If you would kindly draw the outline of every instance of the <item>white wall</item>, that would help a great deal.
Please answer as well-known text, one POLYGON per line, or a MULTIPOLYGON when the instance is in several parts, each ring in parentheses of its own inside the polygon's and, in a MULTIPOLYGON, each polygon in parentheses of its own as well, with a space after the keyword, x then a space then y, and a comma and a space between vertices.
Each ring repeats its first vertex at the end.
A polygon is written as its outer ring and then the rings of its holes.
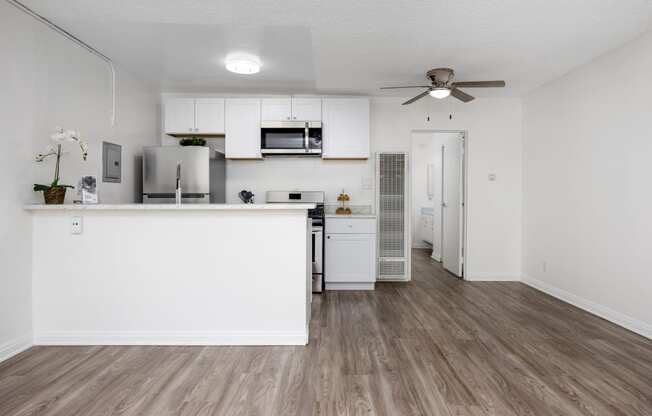
POLYGON ((650 103, 652 95, 652 33, 606 55, 531 93, 525 99, 524 132, 525 136, 524 155, 524 264, 525 280, 556 295, 639 332, 652 336, 652 257, 649 251, 652 232, 650 179, 652 175, 652 113, 650 103))
MULTIPOLYGON (((77 150, 71 146, 62 166, 62 179, 64 183, 75 184, 82 174, 91 174, 101 178, 101 140, 109 140, 123 145, 123 184, 100 184, 101 197, 104 202, 133 202, 136 183, 134 171, 134 157, 143 143, 155 143, 158 123, 157 97, 118 68, 117 77, 117 125, 112 129, 109 122, 110 108, 110 74, 105 63, 5 2, 0 2, 0 48, 3 54, 0 76, 3 91, 0 95, 0 125, 4 149, 0 153, 0 175, 3 191, 0 200, 0 262, 2 269, 0 276, 0 360, 31 344, 31 218, 21 207, 27 202, 42 201, 42 196, 31 191, 34 182, 50 183, 54 165, 50 161, 46 166, 36 166, 32 157, 48 143, 51 130, 57 125, 81 131, 90 143, 89 161, 82 163, 77 150)), ((74 192, 68 192, 69 203, 74 192)))
MULTIPOLYGON (((412 141, 411 150, 411 190, 412 194, 411 198, 412 238, 412 246, 415 248, 429 248, 430 246, 424 241, 421 220, 421 208, 424 207, 434 208, 434 195, 428 196, 428 165, 433 165, 437 164, 437 153, 441 156, 440 144, 436 143, 434 133, 422 132, 416 132, 410 136, 412 141)), ((438 165, 441 168, 440 162, 438 165)))
POLYGON ((494 98, 484 98, 465 104, 447 100, 424 99, 410 106, 401 106, 402 99, 386 98, 372 99, 371 131, 372 137, 372 151, 410 151, 410 133, 414 130, 458 130, 467 131, 468 191, 468 223, 466 277, 471 280, 516 280, 520 278, 521 266, 521 134, 521 99, 494 98), (488 182, 488 173, 496 173, 496 182, 488 182), (448 119, 453 109, 453 119, 448 119))
POLYGON ((412 134, 411 167, 412 217, 412 241, 413 247, 432 248, 432 257, 439 261, 442 256, 442 191, 443 169, 442 158, 442 147, 449 139, 457 143, 460 139, 460 132, 450 132, 416 131, 412 134), (424 242, 421 209, 423 207, 433 208, 431 237, 432 241, 431 246, 424 242), (432 196, 428 196, 428 173, 431 175, 432 196), (428 164, 432 164, 432 170, 428 172, 428 164))
MULTIPOLYGON (((469 222, 467 278, 474 280, 512 280, 521 278, 521 187, 522 127, 521 99, 482 98, 467 104, 455 103, 450 100, 437 101, 427 98, 408 106, 401 106, 402 98, 372 98, 371 103, 371 154, 380 151, 411 151, 411 135, 414 130, 463 130, 468 132, 469 188, 469 222), (488 173, 496 173, 496 182, 488 182, 488 173), (453 119, 449 119, 450 110, 454 110, 453 119), (429 113, 431 121, 426 121, 429 113)), ((336 196, 343 189, 352 196, 351 205, 374 205, 374 189, 364 189, 362 181, 375 177, 375 158, 364 161, 325 161, 317 159, 297 159, 269 158, 262 161, 229 161, 227 169, 227 202, 238 203, 237 192, 243 189, 251 189, 263 203, 266 190, 302 189, 326 191, 327 202, 336 204, 336 196)))

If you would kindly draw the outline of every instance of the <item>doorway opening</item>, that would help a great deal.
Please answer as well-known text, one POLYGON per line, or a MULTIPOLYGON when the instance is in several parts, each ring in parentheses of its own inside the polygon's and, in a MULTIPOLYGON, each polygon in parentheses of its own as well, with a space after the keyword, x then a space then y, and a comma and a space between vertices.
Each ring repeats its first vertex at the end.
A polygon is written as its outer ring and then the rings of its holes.
POLYGON ((413 248, 428 250, 432 259, 441 263, 444 269, 460 278, 464 278, 466 230, 466 159, 465 152, 466 132, 460 131, 421 130, 411 132, 411 205, 410 220, 411 244, 413 248))

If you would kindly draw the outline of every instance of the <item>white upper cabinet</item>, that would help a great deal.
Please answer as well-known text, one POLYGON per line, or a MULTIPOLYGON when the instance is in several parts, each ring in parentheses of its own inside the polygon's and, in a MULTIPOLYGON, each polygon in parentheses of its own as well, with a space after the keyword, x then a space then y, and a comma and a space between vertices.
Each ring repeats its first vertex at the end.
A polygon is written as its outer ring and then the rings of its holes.
POLYGON ((262 98, 262 121, 285 121, 292 120, 292 106, 290 97, 284 98, 262 98))
POLYGON ((306 98, 282 97, 280 98, 262 98, 262 121, 321 121, 321 98, 306 98))
POLYGON ((368 98, 323 98, 322 103, 323 137, 323 149, 322 158, 327 159, 368 159, 370 151, 370 104, 368 98))
POLYGON ((322 121, 322 102, 321 98, 292 98, 292 114, 293 120, 310 121, 322 121))
POLYGON ((193 133, 195 128, 195 100, 191 98, 178 98, 174 99, 170 99, 165 102, 165 134, 186 134, 193 133))
POLYGON ((235 159, 259 159, 262 157, 260 148, 261 144, 260 127, 261 117, 261 100, 248 98, 236 98, 232 99, 226 99, 225 108, 225 154, 226 158, 235 159))
POLYGON ((202 134, 224 134, 225 130, 225 100, 221 98, 199 98, 195 100, 195 132, 202 134))
POLYGON ((220 98, 172 98, 165 101, 165 133, 172 135, 186 135, 193 134, 216 135, 224 134, 224 99, 220 98))

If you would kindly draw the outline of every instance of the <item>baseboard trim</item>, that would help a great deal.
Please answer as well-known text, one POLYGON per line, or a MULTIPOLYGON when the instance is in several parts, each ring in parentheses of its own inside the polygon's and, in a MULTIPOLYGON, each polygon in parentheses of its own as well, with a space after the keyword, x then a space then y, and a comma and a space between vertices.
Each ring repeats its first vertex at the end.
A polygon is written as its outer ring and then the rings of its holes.
POLYGON ((31 334, 27 334, 22 336, 12 339, 0 345, 0 363, 28 349, 33 346, 31 334))
POLYGON ((608 307, 578 296, 559 288, 534 278, 525 275, 522 280, 523 283, 547 294, 595 315, 640 335, 652 340, 652 325, 616 311, 608 307))
POLYGON ((354 283, 326 282, 325 286, 326 290, 341 291, 345 291, 349 290, 350 291, 354 290, 373 291, 375 288, 375 282, 365 283, 354 283))
POLYGON ((290 332, 178 332, 171 331, 121 332, 108 331, 104 332, 60 332, 38 332, 34 338, 34 345, 176 345, 237 346, 305 345, 309 342, 307 332, 294 333, 290 332))
POLYGON ((522 280, 521 276, 508 273, 473 273, 465 276, 465 281, 500 282, 514 282, 522 280))

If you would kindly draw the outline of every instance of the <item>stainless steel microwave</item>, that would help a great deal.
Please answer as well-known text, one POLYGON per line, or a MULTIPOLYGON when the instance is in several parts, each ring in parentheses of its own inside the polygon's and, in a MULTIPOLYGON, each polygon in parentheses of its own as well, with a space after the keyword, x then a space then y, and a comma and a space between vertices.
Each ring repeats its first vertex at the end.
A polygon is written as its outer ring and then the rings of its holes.
POLYGON ((264 155, 292 155, 319 156, 322 152, 322 125, 321 121, 263 121, 261 124, 261 153, 264 155))

